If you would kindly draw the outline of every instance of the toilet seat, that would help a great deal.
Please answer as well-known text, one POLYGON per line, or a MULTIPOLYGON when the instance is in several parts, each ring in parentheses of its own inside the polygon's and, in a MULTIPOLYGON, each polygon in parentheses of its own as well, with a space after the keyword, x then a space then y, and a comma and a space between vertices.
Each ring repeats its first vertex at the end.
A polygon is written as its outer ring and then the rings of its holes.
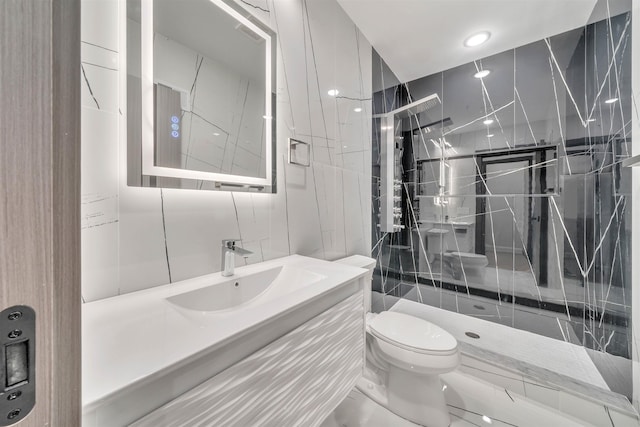
POLYGON ((452 261, 457 261, 467 265, 484 266, 488 265, 488 260, 486 256, 479 254, 462 252, 450 252, 446 254, 452 261))
POLYGON ((435 356, 443 356, 452 355, 457 353, 457 347, 450 350, 434 350, 411 347, 402 344, 387 337, 379 335, 375 331, 371 331, 371 335, 378 339, 379 346, 388 354, 393 353, 398 354, 405 352, 414 353, 418 355, 435 356))
POLYGON ((454 369, 459 363, 460 357, 456 339, 441 328, 425 320, 406 314, 395 312, 386 311, 376 315, 367 315, 368 332, 375 341, 374 346, 381 358, 390 365, 389 369, 399 369, 417 374, 428 375, 446 372, 454 369))
POLYGON ((457 352, 457 341, 453 336, 441 328, 429 322, 419 318, 401 313, 388 311, 384 311, 376 316, 369 319, 368 325, 371 334, 382 341, 407 351, 428 355, 450 355, 457 352))
POLYGON ((410 315, 397 312, 385 311, 378 314, 368 313, 366 317, 367 331, 367 366, 365 374, 358 383, 357 387, 367 396, 379 404, 400 416, 419 425, 435 427, 449 426, 451 422, 439 375, 456 369, 460 363, 460 355, 455 338, 443 329, 427 321, 410 315))

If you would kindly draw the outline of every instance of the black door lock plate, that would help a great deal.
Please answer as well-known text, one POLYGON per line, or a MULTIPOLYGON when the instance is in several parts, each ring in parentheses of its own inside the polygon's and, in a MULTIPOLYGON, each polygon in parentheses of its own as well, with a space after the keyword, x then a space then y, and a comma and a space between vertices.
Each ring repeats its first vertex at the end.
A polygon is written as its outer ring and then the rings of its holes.
POLYGON ((0 426, 7 426, 17 423, 26 417, 35 405, 35 323, 36 317, 33 309, 23 305, 17 305, 6 309, 0 312, 0 426))

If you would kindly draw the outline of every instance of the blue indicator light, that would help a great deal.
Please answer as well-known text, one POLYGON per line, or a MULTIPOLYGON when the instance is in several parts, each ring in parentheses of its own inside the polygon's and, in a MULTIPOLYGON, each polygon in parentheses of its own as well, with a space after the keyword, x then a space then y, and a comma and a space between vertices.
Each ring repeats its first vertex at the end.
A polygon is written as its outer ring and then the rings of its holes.
POLYGON ((178 117, 174 115, 174 116, 171 117, 172 124, 173 123, 179 123, 180 120, 179 117, 178 117))
POLYGON ((174 123, 174 124, 171 125, 171 127, 172 129, 177 131, 178 129, 179 131, 179 125, 174 123))
POLYGON ((180 136, 179 132, 174 130, 174 131, 171 132, 172 137, 174 138, 178 138, 180 136))

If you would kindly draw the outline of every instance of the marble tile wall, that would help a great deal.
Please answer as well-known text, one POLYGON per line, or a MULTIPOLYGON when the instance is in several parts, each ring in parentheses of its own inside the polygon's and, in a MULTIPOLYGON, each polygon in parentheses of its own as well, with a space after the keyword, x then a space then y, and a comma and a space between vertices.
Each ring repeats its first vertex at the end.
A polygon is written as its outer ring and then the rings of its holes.
MULTIPOLYGON (((373 288, 389 296, 405 298, 577 344, 605 353, 632 359, 632 258, 631 171, 621 163, 632 155, 631 122, 638 115, 631 91, 631 12, 602 17, 581 28, 429 76, 393 86, 374 81, 374 114, 386 112, 437 92, 441 105, 403 122, 395 134, 403 142, 402 163, 404 232, 384 234, 373 228, 373 255, 379 260, 373 288), (472 253, 486 257, 483 268, 461 268, 463 256, 454 252, 472 253), (476 72, 487 69, 492 73, 481 79, 473 77, 476 72), (431 123, 430 129, 415 130, 431 123)), ((376 210, 379 133, 373 120, 374 204, 376 210)), ((374 54, 374 80, 395 80, 379 58, 374 54)))
POLYGON ((119 19, 124 0, 82 0, 82 13, 82 266, 83 300, 87 302, 177 281, 220 270, 220 241, 225 238, 241 238, 243 247, 254 252, 245 262, 254 263, 291 254, 301 254, 330 260, 353 254, 369 255, 371 246, 370 218, 371 194, 371 46, 334 0, 255 0, 238 2, 256 17, 274 28, 278 35, 277 116, 277 163, 278 191, 275 195, 127 187, 126 182, 125 149, 121 119, 123 100, 118 98, 118 81, 125 59, 118 42, 124 24, 119 19), (311 143, 311 166, 307 168, 287 164, 286 147, 289 136, 311 143), (327 91, 334 87, 341 92, 336 98, 328 96, 327 91))

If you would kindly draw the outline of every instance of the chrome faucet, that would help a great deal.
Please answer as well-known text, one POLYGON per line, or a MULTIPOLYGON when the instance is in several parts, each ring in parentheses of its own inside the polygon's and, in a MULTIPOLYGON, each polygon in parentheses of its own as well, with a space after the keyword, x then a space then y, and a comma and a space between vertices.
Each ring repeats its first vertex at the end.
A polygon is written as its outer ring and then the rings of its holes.
POLYGON ((246 258, 253 253, 252 252, 237 246, 236 247, 236 242, 240 241, 236 239, 222 239, 221 258, 221 269, 222 267, 221 275, 225 277, 233 276, 234 272, 235 254, 240 255, 246 258))

